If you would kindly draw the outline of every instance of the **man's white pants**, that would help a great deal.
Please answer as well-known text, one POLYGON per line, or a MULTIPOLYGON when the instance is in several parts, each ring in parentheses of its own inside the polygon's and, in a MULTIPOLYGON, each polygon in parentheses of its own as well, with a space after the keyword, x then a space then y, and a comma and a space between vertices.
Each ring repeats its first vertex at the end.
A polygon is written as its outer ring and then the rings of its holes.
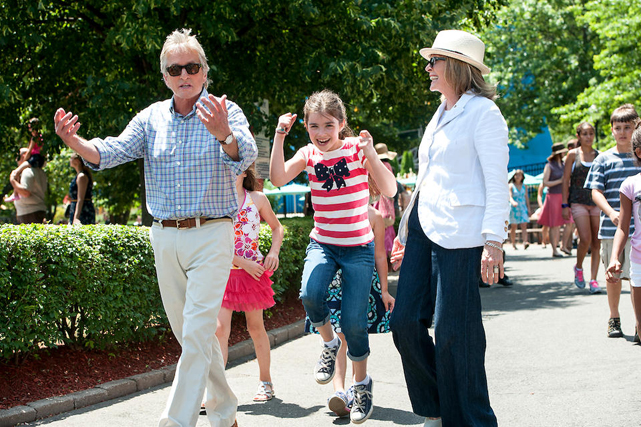
POLYGON ((206 387, 207 391, 206 407, 208 419, 213 427, 229 427, 234 423, 238 401, 226 381, 222 354, 215 334, 219 312, 229 275, 233 257, 233 227, 231 221, 222 220, 187 229, 165 228, 156 223, 151 227, 150 238, 153 247, 160 291, 165 308, 172 330, 183 348, 167 404, 159 423, 159 427, 196 426, 202 397, 206 387))

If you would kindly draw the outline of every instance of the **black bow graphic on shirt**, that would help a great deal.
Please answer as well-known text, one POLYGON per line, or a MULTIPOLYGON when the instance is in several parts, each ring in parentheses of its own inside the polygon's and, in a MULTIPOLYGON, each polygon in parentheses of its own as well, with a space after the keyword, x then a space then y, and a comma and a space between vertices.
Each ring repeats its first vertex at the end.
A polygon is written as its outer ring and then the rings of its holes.
POLYGON ((333 187, 334 183, 336 183, 336 190, 347 186, 343 177, 349 177, 350 173, 348 168, 346 159, 343 158, 332 167, 328 167, 321 163, 317 163, 314 167, 316 176, 319 181, 325 181, 322 187, 326 189, 329 192, 333 187))

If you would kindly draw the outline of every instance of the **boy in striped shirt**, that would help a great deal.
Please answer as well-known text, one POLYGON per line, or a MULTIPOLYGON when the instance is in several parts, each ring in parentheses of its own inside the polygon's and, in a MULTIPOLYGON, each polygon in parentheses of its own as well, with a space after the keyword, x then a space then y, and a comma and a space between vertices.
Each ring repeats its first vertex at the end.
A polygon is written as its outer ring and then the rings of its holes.
MULTIPOLYGON (((616 146, 596 157, 592 165, 584 186, 592 190, 592 198, 601 211, 600 225, 598 237, 601 241, 601 258, 607 270, 612 250, 614 236, 619 222, 620 199, 619 190, 622 182, 628 177, 638 174, 641 170, 635 163, 633 156, 630 142, 632 134, 639 117, 633 105, 629 104, 624 104, 613 111, 610 121, 613 135, 616 141, 616 146)), ((623 272, 617 282, 607 282, 607 292, 610 315, 608 323, 608 336, 612 338, 617 337, 623 337, 618 309, 621 292, 621 279, 630 280, 629 266, 630 242, 629 238, 620 257, 623 272)), ((631 221, 630 228, 630 236, 634 231, 634 225, 631 221)))

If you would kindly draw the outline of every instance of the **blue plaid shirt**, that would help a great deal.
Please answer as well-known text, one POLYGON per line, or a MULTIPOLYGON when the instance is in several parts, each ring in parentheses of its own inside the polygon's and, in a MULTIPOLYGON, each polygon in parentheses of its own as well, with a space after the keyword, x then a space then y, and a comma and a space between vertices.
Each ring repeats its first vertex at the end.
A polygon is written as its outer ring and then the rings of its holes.
MULTIPOLYGON (((137 114, 119 137, 96 138, 91 140, 100 154, 100 164, 87 164, 96 170, 109 168, 144 157, 147 208, 151 215, 158 219, 176 219, 192 217, 235 217, 238 207, 235 179, 253 163, 257 156, 257 147, 244 114, 236 104, 227 100, 229 126, 237 139, 240 161, 236 162, 224 152, 222 146, 196 116, 196 105, 186 117, 174 111, 173 98, 153 104, 137 114)), ((209 95, 204 88, 201 97, 209 95)))

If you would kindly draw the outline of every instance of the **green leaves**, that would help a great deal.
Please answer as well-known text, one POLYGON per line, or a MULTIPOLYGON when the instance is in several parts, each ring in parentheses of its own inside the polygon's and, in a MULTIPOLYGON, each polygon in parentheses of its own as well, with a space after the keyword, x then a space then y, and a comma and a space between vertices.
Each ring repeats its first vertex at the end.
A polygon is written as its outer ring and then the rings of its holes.
MULTIPOLYGON (((108 349, 123 343, 149 340, 166 331, 168 325, 158 288, 153 254, 146 227, 103 225, 77 227, 40 225, 0 226, 0 360, 19 362, 35 349, 63 344, 80 348, 108 349)), ((272 277, 276 300, 281 299, 284 293, 299 290, 305 254, 313 221, 311 217, 284 219, 285 236, 280 254, 280 267, 272 277)), ((260 234, 260 249, 266 255, 271 245, 271 229, 263 223, 260 234)))

